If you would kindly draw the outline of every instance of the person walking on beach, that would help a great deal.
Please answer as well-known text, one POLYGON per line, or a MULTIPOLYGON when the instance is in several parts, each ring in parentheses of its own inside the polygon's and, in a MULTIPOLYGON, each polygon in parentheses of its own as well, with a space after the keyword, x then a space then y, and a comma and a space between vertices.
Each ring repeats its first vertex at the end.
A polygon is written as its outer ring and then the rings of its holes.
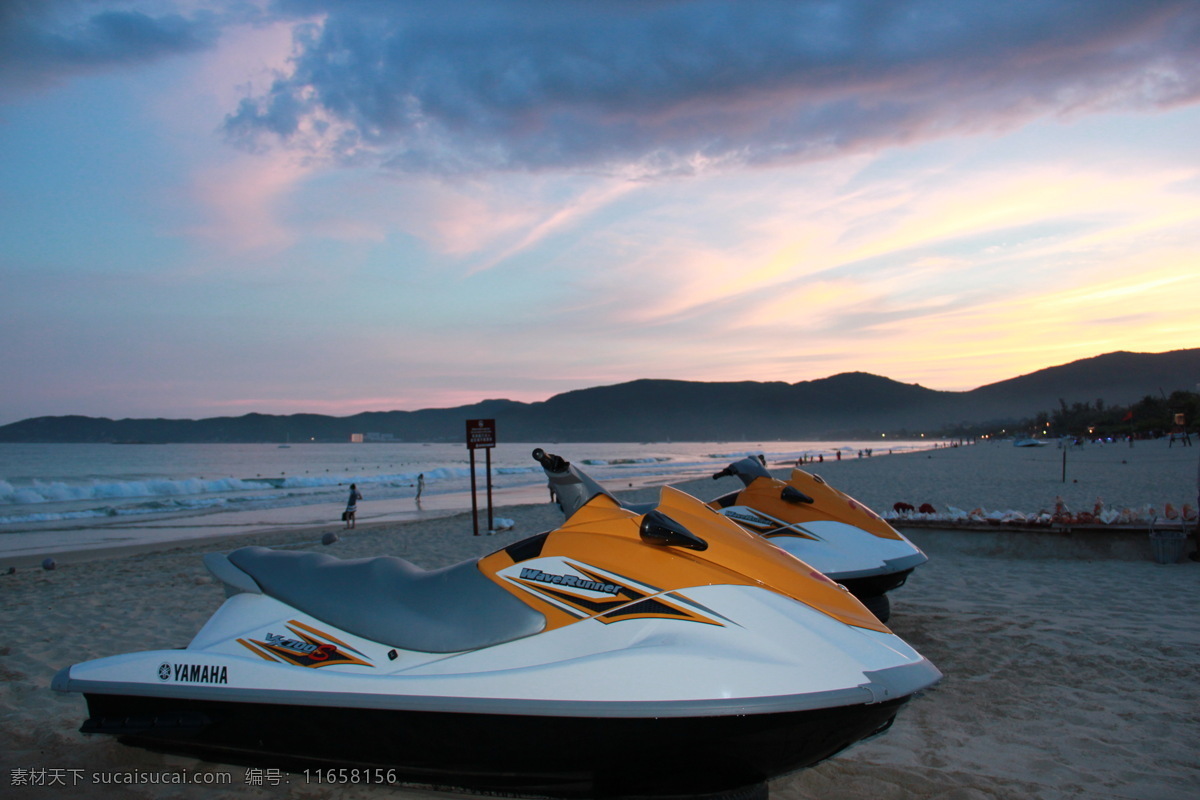
POLYGON ((355 484, 351 484, 347 506, 342 518, 345 520, 347 529, 352 529, 356 527, 356 517, 357 501, 363 499, 362 495, 357 489, 355 484))
POLYGON ((417 481, 417 488, 415 500, 419 509, 421 502, 421 498, 425 485, 424 473, 419 473, 417 481))

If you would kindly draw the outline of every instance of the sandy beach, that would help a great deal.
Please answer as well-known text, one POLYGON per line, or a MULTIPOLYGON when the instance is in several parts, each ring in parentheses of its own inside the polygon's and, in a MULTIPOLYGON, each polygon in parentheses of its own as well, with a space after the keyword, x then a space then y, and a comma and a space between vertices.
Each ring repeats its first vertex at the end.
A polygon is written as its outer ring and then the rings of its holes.
MULTIPOLYGON (((909 534, 931 557, 893 597, 892 628, 938 666, 946 676, 938 686, 912 701, 889 732, 816 767, 772 782, 772 797, 781 800, 828 798, 1081 798, 1163 800, 1194 797, 1200 778, 1196 754, 1200 726, 1200 563, 1155 564, 1145 531, 1100 533, 1111 546, 1081 545, 1053 534, 921 529, 909 534)), ((114 557, 66 560, 54 571, 26 567, 0 577, 4 613, 0 626, 0 766, 8 797, 63 796, 173 798, 431 798, 448 796, 415 789, 306 783, 303 775, 248 773, 245 769, 150 753, 76 732, 86 712, 81 698, 53 693, 48 684, 58 669, 76 662, 129 651, 184 646, 223 600, 223 592, 201 565, 202 553, 249 544, 308 548, 350 558, 391 553, 432 569, 486 553, 561 522, 557 508, 543 503, 503 507, 497 514, 515 522, 513 531, 474 537, 469 513, 407 522, 365 523, 350 533, 330 525, 179 544, 114 557), (186 775, 191 785, 110 783, 131 773, 144 780, 186 775), (319 539, 328 530, 341 534, 340 542, 325 548, 319 539)), ((1034 512, 1061 497, 1071 506, 1091 508, 1097 497, 1112 505, 1196 504, 1197 450, 1143 442, 1068 451, 1067 483, 1062 482, 1062 453, 1052 448, 1029 450, 994 444, 831 462, 810 466, 833 484, 880 511, 899 501, 1034 512)), ((736 488, 736 480, 682 483, 679 487, 705 499, 736 488)), ((631 499, 649 499, 657 490, 646 486, 631 493, 631 499)))

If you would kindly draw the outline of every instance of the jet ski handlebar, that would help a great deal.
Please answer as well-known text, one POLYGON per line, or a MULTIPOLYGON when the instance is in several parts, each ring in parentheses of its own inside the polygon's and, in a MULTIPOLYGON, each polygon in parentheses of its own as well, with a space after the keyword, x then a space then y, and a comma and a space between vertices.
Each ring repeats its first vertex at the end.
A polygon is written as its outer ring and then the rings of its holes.
POLYGON ((756 479, 762 477, 770 478, 771 476, 761 458, 747 457, 730 464, 723 470, 713 475, 714 480, 728 476, 738 477, 747 487, 756 479))
POLYGON ((567 461, 560 456, 553 454, 546 453, 542 448, 535 448, 532 452, 532 457, 548 472, 554 472, 556 473, 565 472, 569 469, 570 465, 567 461))
POLYGON ((543 468, 555 501, 566 516, 569 517, 599 493, 613 497, 604 488, 559 455, 548 453, 541 448, 537 448, 532 451, 532 456, 543 468))
MULTIPOLYGON (((732 463, 712 476, 714 480, 729 476, 739 478, 747 488, 758 478, 772 478, 762 458, 748 457, 732 463)), ((813 498, 791 486, 785 486, 781 492, 781 499, 787 503, 798 504, 811 504, 815 502, 813 498)))

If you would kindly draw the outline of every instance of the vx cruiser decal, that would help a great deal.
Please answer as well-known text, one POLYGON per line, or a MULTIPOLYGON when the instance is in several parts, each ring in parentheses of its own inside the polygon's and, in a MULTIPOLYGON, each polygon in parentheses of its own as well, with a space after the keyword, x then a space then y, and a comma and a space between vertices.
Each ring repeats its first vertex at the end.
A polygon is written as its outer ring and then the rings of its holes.
POLYGON ((664 593, 661 589, 609 572, 562 559, 540 560, 543 568, 520 564, 499 573, 506 580, 538 598, 580 619, 592 617, 606 624, 625 620, 655 618, 698 622, 721 626, 728 620, 715 612, 677 592, 664 593))
POLYGON ((265 640, 249 639, 236 640, 252 652, 268 661, 277 661, 303 667, 318 668, 328 666, 349 664, 373 667, 364 654, 329 634, 295 620, 290 620, 286 627, 290 634, 265 633, 265 640))

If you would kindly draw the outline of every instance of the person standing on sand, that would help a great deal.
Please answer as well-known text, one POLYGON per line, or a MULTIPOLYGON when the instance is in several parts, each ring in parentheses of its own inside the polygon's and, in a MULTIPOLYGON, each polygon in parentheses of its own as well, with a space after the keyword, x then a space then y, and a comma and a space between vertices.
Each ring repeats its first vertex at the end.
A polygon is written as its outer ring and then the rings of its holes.
POLYGON ((351 484, 347 506, 342 518, 346 521, 346 528, 351 529, 356 527, 356 515, 357 501, 363 499, 362 495, 357 489, 355 484, 351 484))
POLYGON ((415 500, 419 509, 421 502, 421 498, 425 485, 424 473, 419 473, 417 481, 417 488, 415 500))

